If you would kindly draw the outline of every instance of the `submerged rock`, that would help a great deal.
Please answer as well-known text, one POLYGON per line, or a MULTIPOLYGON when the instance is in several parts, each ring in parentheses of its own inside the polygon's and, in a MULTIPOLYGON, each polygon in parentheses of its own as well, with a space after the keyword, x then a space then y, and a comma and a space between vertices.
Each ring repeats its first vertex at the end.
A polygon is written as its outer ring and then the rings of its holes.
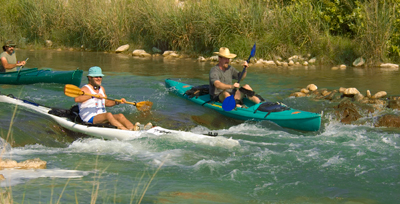
POLYGON ((400 128, 400 116, 394 115, 384 115, 380 117, 379 118, 376 124, 375 123, 375 127, 389 127, 400 128))
POLYGON ((361 116, 357 110, 355 104, 348 101, 344 101, 337 106, 335 108, 337 117, 340 118, 340 121, 345 124, 350 124, 353 122, 358 120, 361 116))
POLYGON ((0 163, 0 169, 12 168, 23 169, 45 169, 47 164, 47 162, 42 160, 38 158, 34 158, 36 159, 27 160, 19 163, 17 161, 13 160, 5 159, 7 160, 1 160, 0 163))

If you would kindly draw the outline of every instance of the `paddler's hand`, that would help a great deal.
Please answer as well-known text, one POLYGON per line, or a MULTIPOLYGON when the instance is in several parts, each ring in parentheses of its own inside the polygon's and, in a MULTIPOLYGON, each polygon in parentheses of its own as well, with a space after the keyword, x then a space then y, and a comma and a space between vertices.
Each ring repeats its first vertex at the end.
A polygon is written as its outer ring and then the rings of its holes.
POLYGON ((99 94, 97 94, 93 96, 96 98, 103 99, 105 98, 101 95, 99 94))
POLYGON ((16 62, 16 66, 24 66, 26 63, 26 61, 23 61, 19 62, 19 60, 17 64, 16 62))
POLYGON ((240 84, 236 82, 236 83, 233 84, 233 88, 239 88, 240 86, 240 84))
POLYGON ((247 62, 248 61, 244 61, 243 66, 246 68, 250 67, 249 66, 247 62))
POLYGON ((121 98, 120 100, 121 102, 119 103, 123 104, 127 101, 126 100, 125 98, 121 98))

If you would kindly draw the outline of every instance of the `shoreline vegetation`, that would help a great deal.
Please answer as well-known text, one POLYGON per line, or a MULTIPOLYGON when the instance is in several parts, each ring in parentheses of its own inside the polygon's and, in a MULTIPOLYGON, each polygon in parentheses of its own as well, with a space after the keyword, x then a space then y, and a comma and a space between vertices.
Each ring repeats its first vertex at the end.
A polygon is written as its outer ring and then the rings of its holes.
POLYGON ((242 59, 247 57, 253 44, 257 42, 257 57, 269 61, 275 61, 280 58, 287 59, 293 56, 316 58, 322 64, 351 64, 361 58, 365 60, 365 66, 378 67, 385 62, 396 63, 400 62, 400 0, 381 0, 363 1, 345 0, 335 1, 301 0, 297 1, 283 0, 257 0, 253 1, 243 0, 184 0, 163 0, 159 1, 141 0, 18 0, 4 2, 1 6, 4 18, 0 25, 1 40, 11 39, 17 42, 19 48, 26 49, 82 49, 88 51, 112 51, 123 45, 128 44, 135 49, 142 49, 151 54, 173 50, 194 58, 201 56, 210 57, 221 47, 227 47, 242 59))

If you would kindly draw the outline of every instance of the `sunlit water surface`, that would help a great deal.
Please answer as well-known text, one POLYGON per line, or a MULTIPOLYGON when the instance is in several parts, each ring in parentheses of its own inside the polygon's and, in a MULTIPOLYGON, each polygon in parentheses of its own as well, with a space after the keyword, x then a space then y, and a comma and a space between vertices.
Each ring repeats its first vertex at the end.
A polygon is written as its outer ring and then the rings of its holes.
MULTIPOLYGON (((150 59, 134 58, 125 54, 18 50, 18 59, 29 58, 27 67, 48 67, 59 70, 83 69, 85 77, 90 66, 102 66, 105 76, 102 81, 109 98, 125 98, 129 101, 151 100, 154 104, 151 114, 143 115, 134 106, 124 105, 108 108, 112 112, 123 112, 131 121, 150 122, 165 128, 198 133, 217 132, 220 137, 229 138, 239 141, 240 146, 229 143, 216 143, 206 139, 185 140, 179 135, 156 136, 151 133, 130 141, 105 140, 87 137, 64 129, 47 117, 21 108, 17 108, 11 131, 12 144, 3 144, 2 158, 20 161, 37 158, 47 162, 47 168, 40 170, 0 170, 6 179, 0 182, 3 191, 10 190, 15 202, 42 203, 88 203, 95 197, 98 203, 202 203, 344 203, 348 202, 369 203, 397 203, 400 198, 400 167, 399 130, 373 127, 374 117, 364 118, 367 122, 362 126, 340 124, 333 116, 333 108, 336 104, 325 101, 315 101, 308 98, 289 98, 289 94, 314 82, 319 88, 337 89, 341 87, 357 87, 363 94, 369 89, 373 94, 382 90, 391 95, 400 94, 399 72, 385 69, 359 69, 333 70, 329 67, 319 66, 288 68, 272 68, 250 67, 248 76, 242 83, 249 83, 260 95, 271 101, 280 101, 294 108, 314 112, 324 111, 321 130, 317 132, 302 132, 281 128, 273 124, 245 122, 230 119, 169 93, 164 84, 165 78, 178 78, 187 83, 199 85, 208 83, 208 72, 213 64, 197 62, 193 59, 166 60, 162 57, 150 59)), ((68 108, 74 104, 73 99, 63 95, 63 85, 53 84, 36 84, 32 85, 0 85, 0 91, 4 94, 9 94, 47 106, 68 108)), ((3 139, 7 137, 11 119, 16 106, 0 103, 0 133, 3 139)), ((88 81, 83 76, 82 85, 88 81)))

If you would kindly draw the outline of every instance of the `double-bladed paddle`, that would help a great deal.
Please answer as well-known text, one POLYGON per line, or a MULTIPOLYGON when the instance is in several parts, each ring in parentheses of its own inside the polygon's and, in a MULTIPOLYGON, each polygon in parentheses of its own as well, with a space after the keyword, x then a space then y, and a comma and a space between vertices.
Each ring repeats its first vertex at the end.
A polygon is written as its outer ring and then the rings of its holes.
MULTIPOLYGON (((64 88, 64 92, 66 96, 73 97, 75 97, 74 98, 82 95, 86 95, 94 97, 97 97, 97 95, 86 93, 76 86, 71 84, 66 84, 64 88)), ((153 104, 153 103, 149 101, 135 102, 129 102, 127 101, 124 103, 134 105, 140 111, 146 111, 150 110, 153 104)), ((122 101, 117 99, 103 98, 105 99, 112 100, 121 103, 122 101)))
MULTIPOLYGON (((222 102, 222 107, 224 111, 229 111, 233 110, 236 106, 236 102, 234 98, 235 92, 236 92, 236 88, 235 87, 233 94, 224 99, 223 104, 222 102)), ((252 48, 251 53, 249 57, 246 61, 249 63, 251 58, 255 56, 256 48, 256 43, 255 43, 252 48)), ((241 72, 237 83, 240 83, 240 81, 246 70, 246 65, 243 69, 243 71, 241 72)))

